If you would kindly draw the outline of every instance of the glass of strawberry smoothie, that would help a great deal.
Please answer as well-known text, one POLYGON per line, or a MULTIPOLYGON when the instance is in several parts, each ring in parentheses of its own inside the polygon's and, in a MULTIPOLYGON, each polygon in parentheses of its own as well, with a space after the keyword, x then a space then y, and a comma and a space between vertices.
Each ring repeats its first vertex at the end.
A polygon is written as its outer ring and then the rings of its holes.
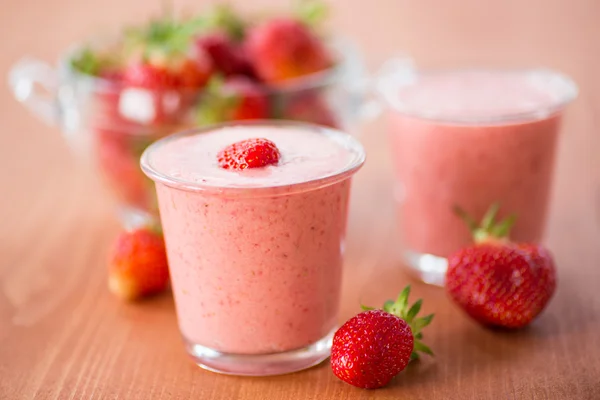
POLYGON ((379 77, 378 88, 388 106, 388 126, 396 176, 395 194, 404 261, 412 272, 425 282, 442 285, 446 267, 446 257, 471 241, 470 233, 465 223, 456 215, 455 208, 459 207, 479 221, 493 202, 500 204, 500 218, 515 213, 517 220, 511 235, 517 241, 541 241, 545 226, 559 129, 563 110, 576 96, 577 88, 570 79, 558 73, 544 69, 522 70, 486 70, 482 69, 419 71, 406 63, 388 69, 379 77))
POLYGON ((328 357, 333 333, 337 324, 345 230, 351 177, 363 164, 366 155, 358 141, 345 133, 324 127, 292 122, 263 121, 226 124, 177 134, 154 143, 144 152, 141 162, 143 171, 156 183, 160 215, 166 243, 179 326, 188 352, 201 367, 218 372, 242 375, 269 375, 286 373, 311 367, 328 357), (275 143, 280 153, 279 163, 241 170, 225 169, 219 166, 217 153, 231 144, 254 138, 267 139, 275 143))

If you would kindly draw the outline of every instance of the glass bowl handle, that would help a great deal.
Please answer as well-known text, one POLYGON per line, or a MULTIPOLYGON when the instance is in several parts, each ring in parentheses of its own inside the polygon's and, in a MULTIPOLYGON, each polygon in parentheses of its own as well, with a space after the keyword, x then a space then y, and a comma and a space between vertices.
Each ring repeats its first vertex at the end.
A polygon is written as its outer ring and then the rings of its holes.
POLYGON ((59 103, 57 98, 58 90, 58 78, 55 69, 49 64, 34 58, 26 58, 18 61, 12 68, 9 73, 8 82, 14 97, 36 115, 49 124, 55 125, 59 123, 60 113, 59 103))

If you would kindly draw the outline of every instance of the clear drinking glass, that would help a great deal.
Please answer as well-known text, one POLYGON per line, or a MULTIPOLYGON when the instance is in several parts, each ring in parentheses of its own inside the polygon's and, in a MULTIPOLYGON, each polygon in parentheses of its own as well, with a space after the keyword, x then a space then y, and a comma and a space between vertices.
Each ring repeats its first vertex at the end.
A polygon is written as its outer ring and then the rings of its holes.
POLYGON ((412 272, 426 282, 442 285, 447 264, 445 257, 472 241, 469 229, 453 210, 459 207, 478 220, 494 202, 500 205, 500 219, 513 213, 518 218, 510 236, 519 241, 538 241, 542 239, 546 220, 559 127, 564 108, 576 97, 577 87, 568 77, 546 69, 489 70, 481 69, 419 71, 410 62, 398 60, 387 65, 378 78, 377 88, 387 105, 388 129, 397 181, 395 191, 400 232, 403 240, 403 259, 412 272))
POLYGON ((329 128, 291 122, 262 121, 230 124, 180 133, 158 141, 148 147, 141 158, 142 170, 155 182, 167 252, 179 326, 188 352, 201 367, 214 371, 242 375, 269 375, 286 373, 314 366, 329 356, 332 337, 337 325, 344 241, 351 176, 363 165, 365 155, 362 146, 350 135, 329 128), (285 141, 292 156, 283 152, 280 166, 238 172, 221 169, 216 164, 216 151, 229 140, 226 132, 217 131, 223 127, 237 126, 252 129, 269 129, 276 134, 270 138, 276 143, 285 141), (285 169, 291 163, 317 157, 299 150, 306 133, 322 144, 335 144, 337 151, 318 159, 317 172, 306 175, 304 169, 285 169), (235 183, 239 173, 251 181, 250 186, 240 186, 235 183), (345 162, 336 164, 337 154, 343 154, 345 162), (201 142, 207 137, 224 143, 201 142), (199 165, 212 165, 208 174, 199 165))
MULTIPOLYGON (((198 126, 194 116, 194 104, 216 94, 199 91, 159 91, 136 88, 128 88, 109 80, 91 77, 73 70, 69 62, 72 55, 82 51, 84 45, 67 53, 60 61, 57 68, 36 59, 29 58, 19 61, 11 70, 9 80, 14 96, 35 114, 63 131, 65 138, 76 154, 96 168, 117 200, 119 217, 126 228, 157 220, 157 205, 152 182, 139 170, 139 157, 150 143, 173 132, 198 126)), ((274 88, 265 88, 270 106, 269 118, 302 121, 346 129, 352 128, 360 115, 365 81, 362 61, 352 44, 340 39, 334 39, 329 44, 332 52, 337 55, 337 63, 331 69, 293 80, 274 88)), ((107 40, 98 39, 98 45, 106 44, 107 40)))

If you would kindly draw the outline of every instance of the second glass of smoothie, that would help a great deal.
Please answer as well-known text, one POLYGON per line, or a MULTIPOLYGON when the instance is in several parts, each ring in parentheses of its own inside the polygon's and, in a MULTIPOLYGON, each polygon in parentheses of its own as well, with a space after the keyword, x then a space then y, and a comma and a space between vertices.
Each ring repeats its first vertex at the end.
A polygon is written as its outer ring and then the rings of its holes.
POLYGON ((337 324, 342 268, 342 259, 351 177, 363 164, 365 155, 361 145, 351 136, 335 130, 305 124, 268 121, 237 123, 178 134, 159 141, 149 147, 142 156, 142 169, 156 184, 161 219, 165 237, 179 326, 189 353, 201 367, 219 372, 244 375, 268 375, 285 373, 311 367, 328 357, 332 336, 337 324), (233 143, 252 138, 263 138, 274 142, 282 156, 277 164, 237 171, 221 168, 217 162, 217 153, 233 143))
POLYGON ((443 285, 447 256, 473 241, 467 226, 455 213, 457 206, 479 221, 493 203, 500 204, 500 218, 513 214, 518 217, 510 235, 515 241, 541 241, 545 225, 559 129, 563 108, 575 98, 577 90, 573 82, 564 76, 548 70, 460 70, 419 72, 406 66, 392 71, 380 78, 379 89, 389 106, 389 132, 397 181, 395 189, 404 260, 412 272, 428 283, 443 285))

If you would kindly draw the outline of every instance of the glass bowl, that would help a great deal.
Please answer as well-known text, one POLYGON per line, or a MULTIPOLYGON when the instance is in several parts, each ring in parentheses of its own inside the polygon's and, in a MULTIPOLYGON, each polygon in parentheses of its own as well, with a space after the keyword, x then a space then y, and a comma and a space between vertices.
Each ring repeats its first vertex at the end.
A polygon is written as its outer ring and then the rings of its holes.
MULTIPOLYGON (((139 158, 146 147, 156 140, 177 131, 205 125, 197 119, 197 104, 220 94, 209 90, 155 90, 127 87, 115 82, 79 73, 70 67, 70 57, 85 48, 79 45, 65 54, 56 67, 34 58, 25 58, 15 64, 9 74, 9 84, 15 97, 36 115, 52 125, 59 127, 76 156, 92 164, 117 200, 118 215, 123 225, 128 228, 158 221, 158 211, 153 183, 139 169, 139 158)), ((268 118, 309 122, 352 131, 361 114, 366 87, 366 80, 361 59, 353 46, 343 39, 332 39, 328 44, 337 61, 333 68, 262 89, 268 101, 268 118)), ((211 124, 225 121, 215 120, 211 124)))

